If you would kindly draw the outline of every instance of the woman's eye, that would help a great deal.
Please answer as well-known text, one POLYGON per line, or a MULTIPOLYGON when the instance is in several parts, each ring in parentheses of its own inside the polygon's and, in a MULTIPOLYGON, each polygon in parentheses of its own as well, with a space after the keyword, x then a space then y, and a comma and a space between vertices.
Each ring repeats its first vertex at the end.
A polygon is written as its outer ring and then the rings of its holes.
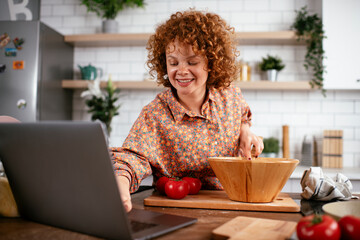
POLYGON ((196 65, 198 63, 196 62, 189 62, 189 65, 196 65))
POLYGON ((176 66, 178 64, 175 62, 169 62, 169 65, 172 66, 176 66))

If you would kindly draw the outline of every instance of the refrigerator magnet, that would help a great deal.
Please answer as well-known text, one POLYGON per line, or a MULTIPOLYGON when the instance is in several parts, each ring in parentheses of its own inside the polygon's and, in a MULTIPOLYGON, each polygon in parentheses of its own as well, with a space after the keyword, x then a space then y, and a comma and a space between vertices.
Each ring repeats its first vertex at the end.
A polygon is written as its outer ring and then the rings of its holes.
POLYGON ((10 41, 10 38, 7 33, 3 33, 5 34, 0 35, 0 48, 2 48, 6 46, 10 41))
POLYGON ((4 64, 0 64, 0 73, 4 72, 6 68, 6 65, 4 64))
POLYGON ((5 56, 10 57, 16 57, 17 55, 17 49, 15 48, 5 48, 5 56))
POLYGON ((24 39, 22 38, 18 39, 20 38, 17 38, 13 39, 13 41, 14 45, 17 50, 21 50, 22 48, 22 44, 24 43, 24 39))
POLYGON ((20 70, 24 69, 24 61, 13 61, 13 69, 16 70, 20 70))

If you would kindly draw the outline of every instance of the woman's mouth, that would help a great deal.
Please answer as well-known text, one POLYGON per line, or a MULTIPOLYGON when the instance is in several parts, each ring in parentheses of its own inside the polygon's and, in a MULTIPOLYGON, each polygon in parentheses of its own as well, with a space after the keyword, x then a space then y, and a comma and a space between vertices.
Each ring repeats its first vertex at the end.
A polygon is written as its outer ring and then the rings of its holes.
POLYGON ((184 87, 185 87, 189 86, 194 79, 193 78, 191 79, 176 79, 179 85, 179 86, 184 87))

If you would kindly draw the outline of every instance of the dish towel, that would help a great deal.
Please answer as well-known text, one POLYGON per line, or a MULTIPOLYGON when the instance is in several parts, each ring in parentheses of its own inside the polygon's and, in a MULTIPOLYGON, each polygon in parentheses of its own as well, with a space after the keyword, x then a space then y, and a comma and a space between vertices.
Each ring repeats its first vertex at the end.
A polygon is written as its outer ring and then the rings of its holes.
POLYGON ((353 187, 349 179, 343 174, 339 173, 333 178, 324 175, 322 169, 319 167, 310 167, 310 169, 304 171, 302 178, 300 183, 302 187, 302 191, 301 196, 306 199, 325 201, 336 200, 349 200, 352 198, 356 198, 358 197, 353 197, 351 191, 353 187))

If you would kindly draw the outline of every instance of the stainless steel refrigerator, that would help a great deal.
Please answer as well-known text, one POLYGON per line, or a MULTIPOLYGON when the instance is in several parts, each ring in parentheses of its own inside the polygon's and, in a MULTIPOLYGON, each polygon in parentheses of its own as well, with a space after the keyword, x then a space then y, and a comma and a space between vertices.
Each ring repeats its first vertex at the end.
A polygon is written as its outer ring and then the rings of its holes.
POLYGON ((31 122, 43 120, 71 120, 72 116, 72 91, 61 87, 61 79, 71 79, 73 76, 73 47, 65 43, 63 35, 57 32, 40 21, 0 21, 0 115, 8 115, 16 118, 23 122, 31 122))

